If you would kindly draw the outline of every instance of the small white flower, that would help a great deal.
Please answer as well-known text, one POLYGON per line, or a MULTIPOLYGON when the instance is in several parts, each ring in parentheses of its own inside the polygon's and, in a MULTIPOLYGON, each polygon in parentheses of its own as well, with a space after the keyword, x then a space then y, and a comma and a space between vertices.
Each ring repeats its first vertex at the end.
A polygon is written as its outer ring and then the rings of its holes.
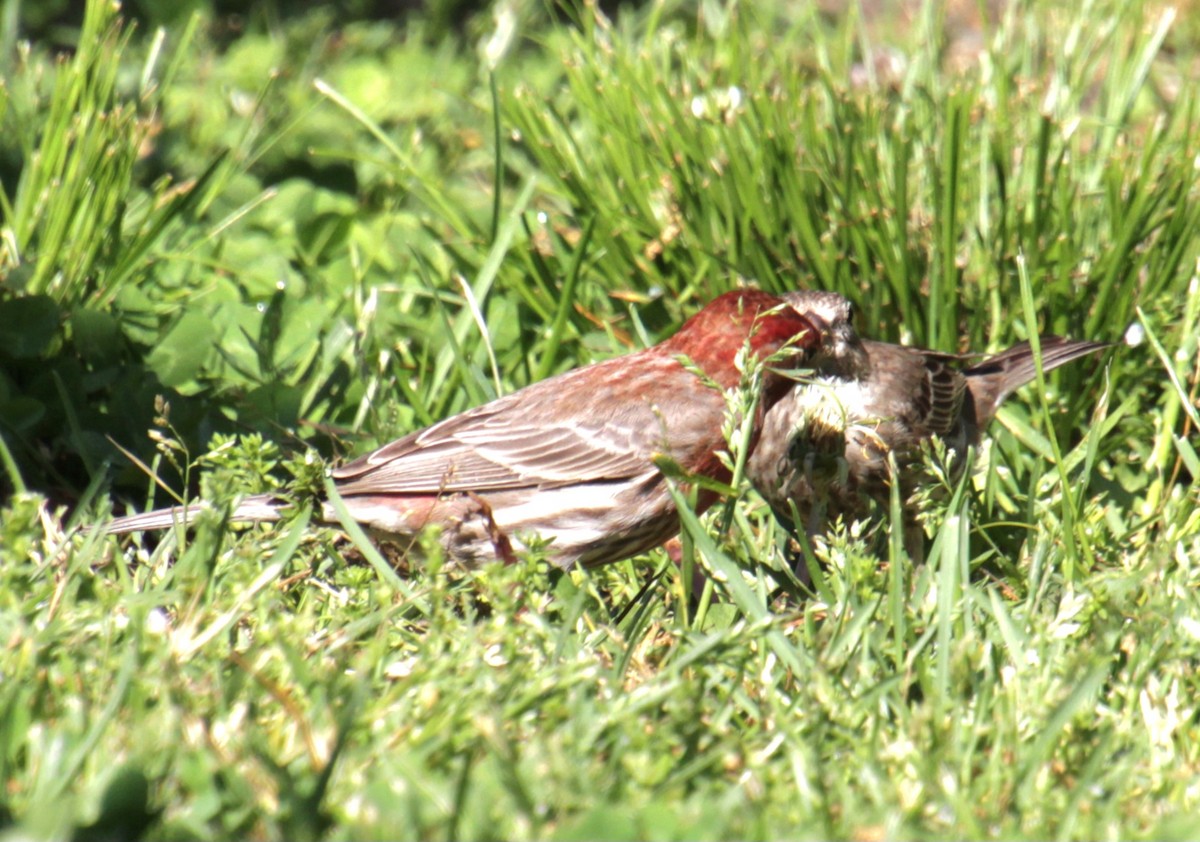
POLYGON ((154 608, 149 613, 146 618, 145 628, 147 632, 156 635, 161 635, 167 632, 169 628, 169 619, 166 613, 160 608, 154 608))
POLYGON ((516 15, 510 3, 504 3, 497 6, 494 12, 495 29, 484 45, 484 55, 487 66, 494 70, 510 47, 515 35, 517 22, 516 15))
POLYGON ((405 678, 412 674, 417 662, 416 658, 411 657, 396 661, 390 664, 385 668, 384 673, 385 677, 392 679, 398 679, 405 678))
POLYGON ((484 654, 483 659, 486 664, 494 668, 504 667, 508 664, 508 660, 503 651, 503 647, 497 643, 488 647, 484 654))
POLYGON ((235 113, 242 117, 246 117, 253 113, 256 106, 256 98, 253 96, 241 90, 235 89, 230 93, 230 103, 235 113))
POLYGON ((1200 622, 1193 618, 1187 617, 1183 617, 1178 620, 1179 629, 1189 637, 1200 642, 1200 622))

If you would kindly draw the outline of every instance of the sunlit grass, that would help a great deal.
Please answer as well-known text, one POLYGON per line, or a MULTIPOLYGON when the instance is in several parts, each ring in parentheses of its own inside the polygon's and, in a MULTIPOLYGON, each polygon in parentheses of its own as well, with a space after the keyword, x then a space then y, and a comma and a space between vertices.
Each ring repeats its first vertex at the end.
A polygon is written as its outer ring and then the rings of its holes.
POLYGON ((295 18, 217 51, 204 30, 164 33, 170 49, 153 60, 153 32, 125 39, 96 24, 74 61, 106 70, 85 85, 62 65, 46 98, 25 98, 49 59, 35 48, 5 82, 5 126, 22 116, 20 184, 5 183, 0 302, 0 461, 10 494, 0 510, 0 816, 33 836, 204 838, 1190 838, 1196 835, 1200 548, 1194 433, 1200 312, 1194 108, 1188 88, 1196 34, 1157 4, 1096 3, 1077 11, 1039 3, 1013 5, 963 44, 934 5, 905 22, 793 13, 793 5, 651 4, 610 21, 587 8, 556 24, 516 7, 516 39, 491 67, 466 38, 431 44, 385 23, 349 23, 332 38, 327 14, 295 18), (925 564, 850 524, 819 545, 816 591, 798 598, 769 512, 748 490, 730 509, 683 519, 683 564, 714 575, 716 601, 693 603, 693 584, 660 551, 597 571, 560 574, 538 561, 471 572, 408 559, 394 571, 370 542, 297 520, 232 530, 220 514, 237 493, 287 481, 280 467, 315 446, 327 456, 351 454, 551 374, 658 341, 710 297, 740 282, 839 289, 858 303, 864 333, 949 350, 994 350, 1039 330, 1119 342, 1134 321, 1146 341, 1060 370, 1007 403, 969 480, 929 497, 925 564), (104 439, 110 434, 180 493, 202 493, 216 505, 191 534, 123 542, 66 528, 151 499, 156 487, 104 439), (53 104, 120 117, 69 142, 53 104), (38 148, 53 148, 70 180, 33 165, 38 148))

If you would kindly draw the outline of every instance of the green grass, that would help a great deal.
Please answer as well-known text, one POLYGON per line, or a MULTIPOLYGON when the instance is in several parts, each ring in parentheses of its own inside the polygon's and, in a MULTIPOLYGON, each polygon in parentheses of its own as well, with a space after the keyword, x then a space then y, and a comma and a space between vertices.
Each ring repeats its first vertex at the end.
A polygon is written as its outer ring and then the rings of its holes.
POLYGON ((1200 36, 1186 9, 1099 1, 1078 10, 1042 2, 1015 3, 968 38, 952 20, 975 9, 924 7, 907 19, 793 11, 797 4, 652 3, 608 21, 589 7, 554 18, 528 3, 497 7, 517 25, 506 52, 487 13, 450 38, 418 16, 405 26, 340 20, 320 9, 225 38, 214 22, 132 34, 94 2, 72 58, 56 59, 35 43, 6 58, 0 111, 0 779, 0 820, 15 834, 61 838, 1194 838, 1200 828, 1200 526, 1195 439, 1200 306, 1196 105, 1190 87, 1200 36), (539 561, 475 571, 388 561, 366 540, 297 521, 232 531, 219 514, 236 493, 280 486, 321 487, 320 455, 347 456, 540 378, 660 340, 707 299, 739 282, 839 289, 859 303, 865 334, 946 349, 997 349, 1039 330, 1118 342, 1136 320, 1147 341, 1061 370, 1009 401, 969 483, 929 497, 925 564, 849 525, 820 546, 816 594, 797 599, 768 513, 752 492, 700 519, 684 511, 684 566, 713 574, 716 599, 690 603, 691 580, 658 552, 591 573, 556 574, 539 561), (219 503, 192 535, 122 542, 72 527, 171 496, 159 486, 219 503), (153 469, 149 479, 116 445, 153 469))

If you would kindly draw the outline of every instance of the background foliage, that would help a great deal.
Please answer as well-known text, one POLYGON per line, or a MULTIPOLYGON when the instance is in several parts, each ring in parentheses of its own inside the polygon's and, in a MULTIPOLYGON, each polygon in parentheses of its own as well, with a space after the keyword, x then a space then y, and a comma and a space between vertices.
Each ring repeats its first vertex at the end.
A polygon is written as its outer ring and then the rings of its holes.
POLYGON ((1198 319, 1195 78, 1198 37, 1191 15, 1154 3, 1031 3, 765 4, 663 2, 616 7, 449 3, 248 4, 3 4, 0 157, 0 676, 0 818, 38 837, 477 837, 1194 837, 1198 604, 1196 369, 1198 319), (948 350, 998 348, 1038 330, 1119 341, 1133 323, 1146 341, 1058 373, 1005 408, 970 486, 928 501, 929 560, 921 567, 851 524, 816 550, 828 567, 807 600, 791 596, 777 533, 752 493, 712 520, 685 519, 683 573, 660 552, 595 573, 552 574, 540 562, 470 573, 429 565, 397 572, 368 544, 305 524, 231 533, 216 514, 192 536, 127 546, 71 526, 198 491, 216 502, 315 473, 310 453, 349 455, 553 373, 655 342, 712 296, 739 282, 838 289, 858 302, 865 334, 948 350), (691 601, 691 565, 723 578, 715 604, 691 601))

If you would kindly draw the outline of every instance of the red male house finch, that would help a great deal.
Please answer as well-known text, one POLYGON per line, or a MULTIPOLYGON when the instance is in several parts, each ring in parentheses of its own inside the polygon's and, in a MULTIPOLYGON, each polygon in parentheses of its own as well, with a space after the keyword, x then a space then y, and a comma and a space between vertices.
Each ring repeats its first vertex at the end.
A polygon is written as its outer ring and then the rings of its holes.
MULTIPOLYGON (((734 359, 745 345, 761 360, 784 350, 783 364, 801 364, 821 340, 814 324, 773 295, 755 290, 739 290, 721 295, 686 322, 675 335, 652 348, 564 373, 405 436, 332 472, 336 487, 353 518, 387 537, 408 539, 427 525, 438 525, 448 557, 464 565, 512 556, 512 547, 533 535, 550 541, 549 552, 559 566, 596 565, 621 560, 659 545, 678 531, 677 513, 664 476, 653 460, 665 455, 689 474, 729 479, 716 453, 726 447, 721 430, 727 406, 722 390, 737 387, 741 376, 734 359)), ((109 525, 109 533, 165 528, 196 514, 197 505, 120 518, 109 525)), ((246 498, 231 515, 231 520, 278 520, 284 504, 270 494, 246 498)), ((766 409, 786 392, 791 381, 769 368, 764 371, 755 432, 766 409)), ((713 503, 712 493, 700 494, 701 508, 713 503)), ((322 519, 335 521, 333 509, 326 503, 322 519)))
MULTIPOLYGON (((1028 341, 969 365, 964 357, 859 338, 852 324, 853 306, 841 294, 805 290, 783 294, 784 300, 826 327, 822 343, 808 363, 814 374, 795 385, 766 415, 758 446, 747 461, 747 475, 783 522, 816 535, 841 514, 847 521, 862 518, 870 511, 872 501, 886 503, 891 475, 887 459, 891 453, 899 470, 902 497, 906 500, 921 478, 919 459, 922 442, 938 435, 950 451, 963 455, 968 445, 975 445, 1003 402, 1016 389, 1036 378, 1035 360, 1028 341), (801 523, 792 524, 791 503, 795 504, 801 523)), ((1044 371, 1105 348, 1107 344, 1045 336, 1040 340, 1044 371)), ((961 455, 953 469, 966 469, 961 455)))

